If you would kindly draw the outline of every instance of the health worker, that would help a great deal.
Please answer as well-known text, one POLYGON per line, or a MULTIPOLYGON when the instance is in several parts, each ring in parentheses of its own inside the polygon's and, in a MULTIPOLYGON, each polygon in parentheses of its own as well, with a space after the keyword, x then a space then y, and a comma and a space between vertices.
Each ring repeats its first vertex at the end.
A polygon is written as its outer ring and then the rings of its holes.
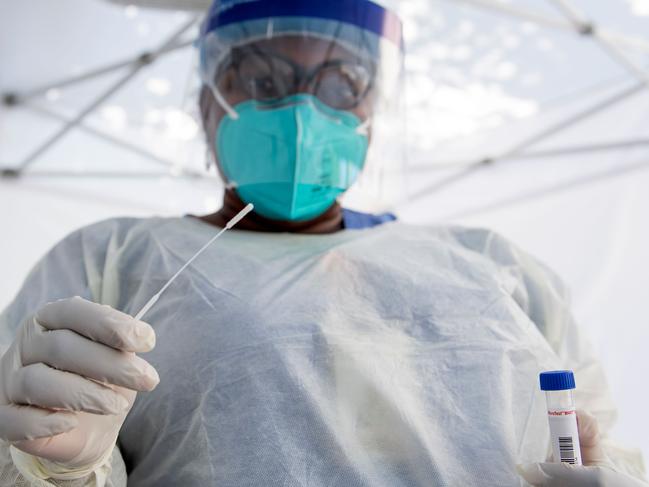
POLYGON ((227 187, 222 207, 216 214, 199 217, 109 219, 83 228, 64 238, 35 265, 15 299, 0 317, 0 485, 90 487, 245 486, 470 486, 569 485, 643 486, 641 460, 607 440, 615 412, 600 368, 571 316, 564 287, 549 270, 496 234, 485 230, 442 226, 416 227, 399 222, 392 214, 367 214, 342 208, 341 197, 368 174, 390 174, 390 166, 378 161, 390 151, 380 149, 399 127, 404 49, 402 24, 396 14, 368 0, 216 0, 205 19, 198 42, 202 87, 199 104, 211 158, 227 187), (577 403, 587 411, 580 420, 583 468, 546 463, 550 443, 545 400, 537 385, 540 370, 574 369, 577 403), (250 202, 256 209, 184 271, 140 322, 132 318, 189 257, 250 202))

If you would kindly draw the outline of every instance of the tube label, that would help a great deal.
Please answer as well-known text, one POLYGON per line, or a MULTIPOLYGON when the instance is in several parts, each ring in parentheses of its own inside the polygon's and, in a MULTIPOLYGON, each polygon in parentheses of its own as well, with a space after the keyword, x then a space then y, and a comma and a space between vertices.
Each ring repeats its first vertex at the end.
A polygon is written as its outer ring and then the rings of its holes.
POLYGON ((559 462, 568 463, 574 465, 582 465, 580 446, 576 414, 576 410, 561 410, 559 411, 548 411, 548 417, 550 429, 553 452, 555 462, 559 462))

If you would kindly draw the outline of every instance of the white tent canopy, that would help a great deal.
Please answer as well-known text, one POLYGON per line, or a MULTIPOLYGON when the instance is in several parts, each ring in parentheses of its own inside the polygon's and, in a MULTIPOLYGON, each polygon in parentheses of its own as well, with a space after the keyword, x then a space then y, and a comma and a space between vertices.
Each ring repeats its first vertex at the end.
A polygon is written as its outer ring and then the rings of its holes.
MULTIPOLYGON (((409 55, 407 66, 409 196, 396 209, 403 220, 423 224, 452 223, 493 227, 542 259, 561 274, 573 290, 576 314, 602 357, 620 406, 619 439, 649 452, 649 424, 645 412, 649 395, 635 383, 636 370, 649 369, 644 343, 649 343, 649 323, 643 308, 649 286, 649 192, 649 0, 518 0, 509 3, 492 0, 393 0, 405 20, 409 55)), ((0 168, 25 171, 22 177, 0 179, 0 218, 7 238, 0 239, 0 253, 4 278, 0 283, 0 306, 9 301, 34 261, 68 231, 92 221, 117 215, 181 214, 210 212, 219 206, 221 183, 204 171, 205 150, 197 118, 195 62, 191 47, 198 19, 196 11, 179 12, 145 6, 171 7, 172 1, 107 2, 29 0, 4 7, 0 20, 0 92, 12 94, 8 101, 20 103, 0 109, 0 168)), ((207 2, 182 2, 190 11, 207 2)))
POLYGON ((139 0, 135 1, 123 0, 107 0, 113 3, 126 6, 139 6, 147 8, 167 9, 176 10, 194 11, 203 12, 207 10, 211 4, 211 0, 139 0))

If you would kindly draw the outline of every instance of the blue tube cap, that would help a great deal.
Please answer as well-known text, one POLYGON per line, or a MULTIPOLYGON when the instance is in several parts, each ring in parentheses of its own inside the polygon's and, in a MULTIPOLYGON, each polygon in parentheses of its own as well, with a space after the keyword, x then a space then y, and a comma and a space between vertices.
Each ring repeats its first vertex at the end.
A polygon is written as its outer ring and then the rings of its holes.
POLYGON ((540 388, 544 391, 557 391, 574 389, 576 388, 574 376, 573 372, 569 370, 563 370, 559 371, 552 371, 542 372, 540 375, 540 388))

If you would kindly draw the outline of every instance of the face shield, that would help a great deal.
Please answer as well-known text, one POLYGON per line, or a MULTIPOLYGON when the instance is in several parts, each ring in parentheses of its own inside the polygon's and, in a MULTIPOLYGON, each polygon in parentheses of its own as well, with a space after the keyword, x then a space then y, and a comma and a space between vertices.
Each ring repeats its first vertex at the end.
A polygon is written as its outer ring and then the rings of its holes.
POLYGON ((221 173, 244 201, 255 204, 256 211, 269 218, 283 220, 305 220, 323 213, 346 192, 357 210, 373 211, 385 208, 399 191, 402 174, 402 112, 401 97, 403 62, 402 25, 394 14, 369 0, 339 0, 334 2, 255 0, 216 0, 203 26, 199 43, 201 80, 211 91, 221 113, 216 134, 211 134, 221 173))

